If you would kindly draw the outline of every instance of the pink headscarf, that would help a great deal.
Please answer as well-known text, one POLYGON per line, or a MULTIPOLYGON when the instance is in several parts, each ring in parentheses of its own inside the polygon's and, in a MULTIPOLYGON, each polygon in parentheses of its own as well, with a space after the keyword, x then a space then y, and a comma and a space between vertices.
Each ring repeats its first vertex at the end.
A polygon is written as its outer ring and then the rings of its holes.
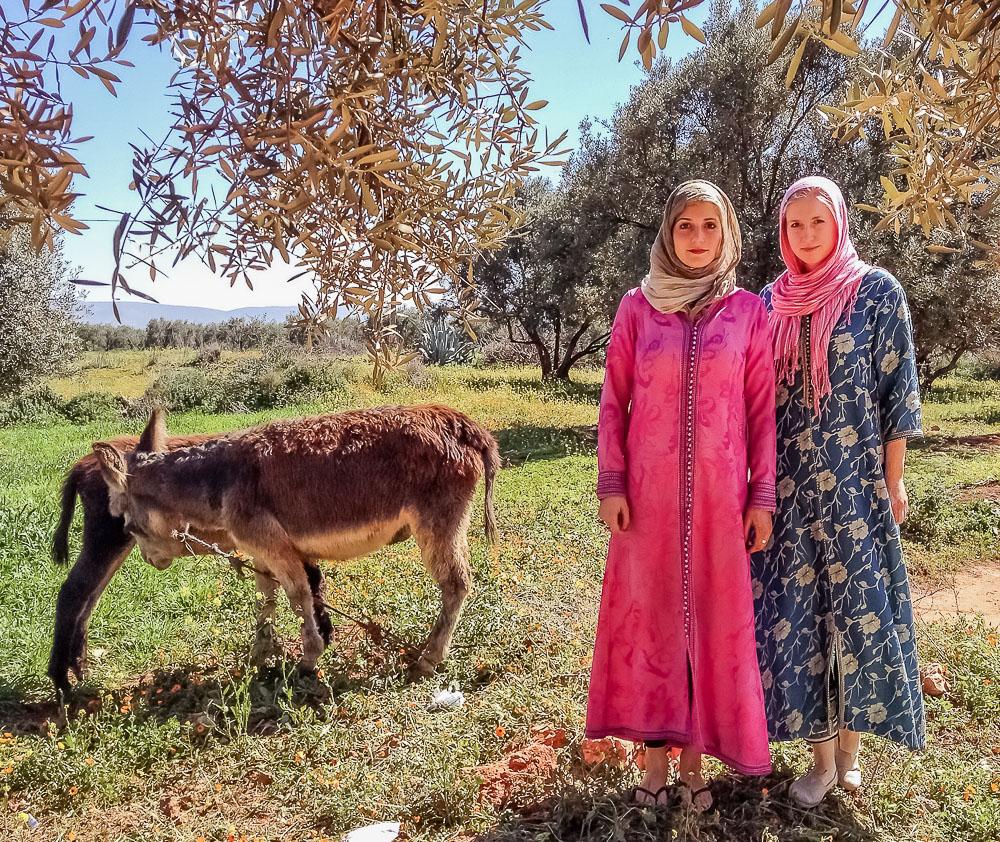
POLYGON ((787 189, 780 206, 780 251, 787 268, 775 281, 772 288, 770 322, 773 335, 778 383, 792 383, 800 363, 799 354, 801 315, 812 314, 810 351, 813 406, 818 412, 821 398, 831 393, 828 365, 828 348, 832 333, 840 317, 845 311, 853 308, 861 281, 872 267, 860 260, 850 237, 847 207, 840 189, 834 182, 823 177, 809 176, 798 180, 787 189), (786 232, 786 212, 789 201, 804 191, 816 192, 825 198, 832 211, 837 228, 837 243, 825 262, 809 272, 793 253, 786 232))

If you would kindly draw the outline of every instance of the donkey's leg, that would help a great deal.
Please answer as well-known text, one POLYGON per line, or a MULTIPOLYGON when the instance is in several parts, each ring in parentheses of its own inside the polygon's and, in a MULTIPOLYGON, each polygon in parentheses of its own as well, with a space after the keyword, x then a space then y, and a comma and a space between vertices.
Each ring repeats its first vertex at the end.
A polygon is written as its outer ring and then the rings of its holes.
POLYGON ((259 597, 257 603, 256 634, 251 656, 253 663, 263 666, 270 657, 280 657, 282 653, 282 648, 274 626, 274 615, 276 608, 276 593, 278 586, 277 580, 266 571, 255 572, 256 587, 259 597))
POLYGON ((312 594, 314 614, 318 629, 323 639, 325 645, 329 645, 332 639, 333 627, 324 598, 324 578, 321 568, 314 562, 308 560, 305 564, 305 569, 312 594))
POLYGON ((54 634, 48 672, 62 701, 70 690, 67 671, 72 670, 78 679, 82 679, 86 657, 87 631, 90 617, 102 593, 129 553, 135 542, 105 512, 103 517, 92 518, 97 524, 84 520, 83 545, 79 556, 60 590, 56 605, 54 634))
POLYGON ((291 557, 286 560, 285 571, 277 576, 288 596, 293 609, 302 619, 301 632, 302 654, 301 667, 308 671, 314 670, 316 663, 325 650, 325 644, 317 623, 312 596, 302 559, 291 557))
MULTIPOLYGON (((322 636, 319 632, 314 609, 312 595, 304 565, 304 559, 292 549, 276 552, 272 549, 270 555, 267 559, 268 567, 272 570, 281 586, 285 591, 292 608, 302 621, 301 630, 302 655, 301 666, 307 670, 312 670, 325 648, 322 636)), ((254 558, 263 558, 262 554, 258 553, 254 558)))
POLYGON ((442 602, 441 611, 424 645, 422 653, 411 671, 417 676, 429 676, 447 656, 456 624, 471 586, 471 571, 469 565, 469 550, 467 536, 469 521, 468 500, 465 509, 459 519, 452 519, 441 527, 418 532, 416 536, 425 564, 441 590, 442 602))
POLYGON ((313 597, 305 567, 308 560, 295 548, 281 524, 269 512, 256 510, 242 514, 240 528, 231 530, 237 547, 254 558, 260 566, 272 573, 286 593, 293 609, 301 617, 302 667, 311 671, 324 649, 323 639, 319 632, 313 605, 313 597))

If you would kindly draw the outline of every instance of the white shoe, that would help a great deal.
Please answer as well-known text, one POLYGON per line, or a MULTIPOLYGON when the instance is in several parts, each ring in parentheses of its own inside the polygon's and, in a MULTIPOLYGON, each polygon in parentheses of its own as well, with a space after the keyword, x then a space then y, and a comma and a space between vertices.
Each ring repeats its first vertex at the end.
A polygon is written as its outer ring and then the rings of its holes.
POLYGON ((862 782, 861 770, 858 761, 858 754, 847 752, 837 748, 836 753, 837 781, 846 792, 854 792, 861 786, 862 782))
POLYGON ((789 788, 789 794, 798 805, 810 809, 819 805, 838 780, 838 773, 836 769, 831 770, 829 780, 824 780, 814 765, 809 771, 794 781, 789 788))

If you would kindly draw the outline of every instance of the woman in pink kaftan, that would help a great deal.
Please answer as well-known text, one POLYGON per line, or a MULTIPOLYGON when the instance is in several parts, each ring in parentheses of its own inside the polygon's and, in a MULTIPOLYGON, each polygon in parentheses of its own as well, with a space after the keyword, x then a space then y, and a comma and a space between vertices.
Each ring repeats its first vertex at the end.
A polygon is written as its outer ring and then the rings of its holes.
POLYGON ((683 749, 680 762, 682 793, 701 811, 712 802, 701 776, 701 753, 709 753, 744 774, 765 775, 771 770, 762 686, 757 659, 749 553, 768 542, 775 503, 776 434, 773 353, 766 309, 758 296, 734 286, 742 237, 729 198, 710 182, 686 182, 671 194, 651 257, 650 275, 623 297, 613 325, 600 408, 598 446, 600 515, 611 531, 590 685, 586 732, 589 738, 614 736, 647 744, 647 774, 635 795, 638 803, 665 804, 666 745, 683 749))

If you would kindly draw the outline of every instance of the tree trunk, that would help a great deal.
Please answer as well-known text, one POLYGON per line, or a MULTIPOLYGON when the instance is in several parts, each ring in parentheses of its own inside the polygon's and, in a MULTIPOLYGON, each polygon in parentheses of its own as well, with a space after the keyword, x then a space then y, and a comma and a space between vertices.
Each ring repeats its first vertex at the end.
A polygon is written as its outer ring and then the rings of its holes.
POLYGON ((957 349, 954 349, 950 358, 945 364, 936 368, 931 368, 929 359, 922 363, 918 363, 918 372, 921 392, 926 392, 931 389, 935 380, 950 373, 956 368, 967 351, 967 347, 963 345, 957 349))
POLYGON ((583 356, 588 352, 585 348, 582 354, 577 354, 576 349, 579 341, 591 324, 591 320, 586 320, 581 325, 572 335, 569 340, 565 351, 555 367, 553 376, 558 379, 569 381, 569 372, 572 366, 583 356))
POLYGON ((554 376, 568 381, 570 368, 585 357, 599 352, 605 349, 610 339, 610 331, 594 339, 586 346, 572 355, 568 354, 557 369, 554 376))
POLYGON ((543 380, 549 379, 552 375, 553 369, 551 354, 539 334, 525 330, 525 332, 536 349, 541 370, 541 375, 543 380))
POLYGON ((570 380, 569 373, 574 361, 569 357, 567 357, 556 367, 552 375, 552 378, 562 380, 569 382, 570 380))

